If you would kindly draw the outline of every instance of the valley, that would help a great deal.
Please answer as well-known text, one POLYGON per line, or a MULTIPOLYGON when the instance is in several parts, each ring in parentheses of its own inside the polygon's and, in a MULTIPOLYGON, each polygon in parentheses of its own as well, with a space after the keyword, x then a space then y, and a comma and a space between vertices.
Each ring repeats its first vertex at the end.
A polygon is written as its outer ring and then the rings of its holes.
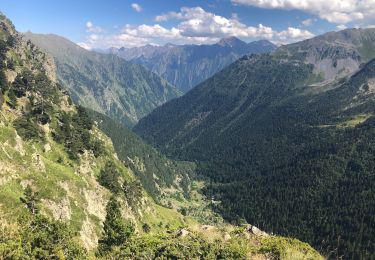
POLYGON ((195 164, 170 160, 145 143, 122 125, 104 115, 74 104, 68 95, 69 89, 62 81, 58 82, 53 59, 16 31, 13 25, 5 16, 0 15, 0 49, 1 59, 0 82, 1 86, 0 151, 0 259, 140 259, 171 258, 202 258, 206 259, 225 258, 246 259, 272 256, 282 259, 293 257, 322 259, 321 255, 309 245, 296 239, 266 234, 249 225, 234 226, 224 222, 220 215, 212 211, 209 200, 199 192, 205 185, 201 182, 190 180, 195 164))
POLYGON ((3 3, 6 15, 0 12, 0 259, 281 259, 375 259, 375 32, 370 3, 349 3, 345 0, 338 5, 304 1, 255 1, 239 0, 192 3, 110 2, 113 6, 94 1, 88 7, 79 3, 23 3, 3 3))

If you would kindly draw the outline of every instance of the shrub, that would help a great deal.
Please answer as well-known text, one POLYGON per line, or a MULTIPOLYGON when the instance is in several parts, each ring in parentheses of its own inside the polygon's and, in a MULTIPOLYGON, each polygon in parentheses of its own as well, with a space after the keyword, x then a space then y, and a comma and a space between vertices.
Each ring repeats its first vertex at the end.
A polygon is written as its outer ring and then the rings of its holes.
POLYGON ((121 190, 121 186, 119 182, 120 173, 117 169, 115 164, 111 161, 109 161, 101 171, 99 176, 98 181, 103 187, 105 187, 114 193, 119 193, 121 190))
POLYGON ((42 135, 38 126, 36 123, 31 120, 33 119, 26 117, 28 116, 21 116, 13 122, 13 124, 19 135, 23 138, 27 140, 35 139, 41 137, 42 137, 42 135))

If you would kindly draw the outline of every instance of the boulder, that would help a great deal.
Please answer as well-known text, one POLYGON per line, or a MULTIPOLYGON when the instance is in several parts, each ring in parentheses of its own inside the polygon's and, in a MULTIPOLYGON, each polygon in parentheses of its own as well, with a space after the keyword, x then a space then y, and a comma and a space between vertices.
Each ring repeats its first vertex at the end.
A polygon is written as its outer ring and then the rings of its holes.
POLYGON ((252 225, 248 225, 247 229, 246 227, 246 232, 249 233, 250 233, 256 236, 268 236, 270 235, 265 232, 256 227, 257 226, 252 225))

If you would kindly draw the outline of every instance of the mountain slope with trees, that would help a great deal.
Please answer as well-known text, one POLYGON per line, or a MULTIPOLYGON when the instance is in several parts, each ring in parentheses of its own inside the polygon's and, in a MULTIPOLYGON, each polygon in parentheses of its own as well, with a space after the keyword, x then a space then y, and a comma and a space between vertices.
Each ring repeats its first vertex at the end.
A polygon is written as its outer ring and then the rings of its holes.
POLYGON ((360 30, 354 29, 325 35, 306 41, 281 47, 269 55, 253 55, 242 58, 192 90, 182 97, 164 104, 138 123, 134 129, 147 141, 171 157, 196 162, 198 174, 210 183, 205 189, 205 194, 222 202, 216 208, 226 219, 237 222, 243 218, 269 232, 293 236, 310 242, 333 258, 342 256, 346 259, 366 259, 374 257, 374 198, 374 119, 374 73, 375 65, 373 47, 368 41, 373 35, 374 29, 360 30), (322 75, 321 64, 322 59, 336 70, 348 63, 357 64, 339 75, 331 74, 322 75))
POLYGON ((111 140, 99 130, 83 107, 73 105, 62 86, 56 82, 53 61, 29 41, 25 41, 6 17, 0 14, 0 205, 0 259, 88 259, 175 258, 247 258, 272 256, 287 260, 292 255, 300 258, 323 259, 312 247, 295 239, 274 236, 256 235, 255 229, 236 227, 222 223, 219 227, 201 225, 193 217, 178 213, 175 209, 163 207, 154 203, 153 199, 149 196, 131 170, 118 159, 111 140))
POLYGON ((169 100, 179 96, 180 92, 173 86, 155 74, 149 71, 142 66, 130 63, 113 55, 101 54, 88 51, 62 37, 50 34, 46 35, 27 33, 24 36, 46 52, 53 56, 56 64, 57 72, 57 77, 62 84, 68 87, 69 93, 75 103, 79 104, 105 114, 127 126, 131 126, 158 106, 169 100))

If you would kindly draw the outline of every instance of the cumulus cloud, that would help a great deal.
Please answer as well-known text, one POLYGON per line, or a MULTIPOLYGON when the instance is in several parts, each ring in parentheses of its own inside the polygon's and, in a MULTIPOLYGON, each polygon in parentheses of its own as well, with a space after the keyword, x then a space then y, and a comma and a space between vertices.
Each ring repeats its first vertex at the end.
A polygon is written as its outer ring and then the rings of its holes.
POLYGON ((290 27, 286 30, 282 31, 277 34, 278 42, 282 44, 282 43, 295 42, 310 38, 314 36, 312 33, 306 30, 302 30, 297 28, 290 27))
POLYGON ((103 29, 102 28, 98 26, 94 26, 94 25, 91 21, 87 21, 86 24, 86 31, 92 33, 99 33, 103 32, 103 29))
POLYGON ((133 9, 134 10, 137 12, 142 12, 143 10, 143 9, 140 5, 136 3, 132 3, 131 6, 133 9))
MULTIPOLYGON (((189 7, 183 7, 180 12, 170 12, 156 17, 155 21, 166 21, 172 19, 182 20, 178 25, 177 30, 180 32, 181 36, 192 37, 204 37, 219 38, 233 36, 244 38, 261 38, 272 39, 277 38, 280 33, 275 31, 271 28, 260 24, 257 26, 249 26, 239 21, 238 16, 233 14, 231 18, 223 17, 210 12, 206 12, 203 8, 199 7, 187 8, 189 7)), ((313 36, 313 34, 301 29, 301 35, 305 35, 309 37, 313 36)))
POLYGON ((315 36, 312 33, 306 30, 291 27, 281 31, 276 31, 270 27, 260 24, 256 26, 249 26, 241 22, 236 14, 228 18, 206 11, 200 7, 184 7, 178 12, 170 12, 155 17, 155 21, 162 22, 172 19, 177 20, 177 24, 173 27, 167 28, 158 23, 151 25, 144 24, 140 25, 125 25, 119 33, 115 35, 103 37, 96 34, 92 34, 87 37, 87 41, 90 46, 106 45, 116 47, 132 47, 152 43, 156 44, 168 42, 172 42, 178 44, 194 43, 195 44, 208 44, 217 42, 221 38, 234 36, 248 41, 256 39, 267 39, 279 44, 283 44, 298 41, 315 36))
POLYGON ((322 19, 326 20, 329 22, 339 24, 345 24, 356 21, 367 21, 374 20, 375 10, 375 0, 329 0, 331 1, 323 0, 230 0, 237 5, 242 5, 255 6, 255 7, 271 9, 299 10, 317 15, 322 19))
POLYGON ((302 25, 306 27, 310 26, 317 20, 313 19, 309 18, 311 19, 307 19, 302 21, 302 25))

